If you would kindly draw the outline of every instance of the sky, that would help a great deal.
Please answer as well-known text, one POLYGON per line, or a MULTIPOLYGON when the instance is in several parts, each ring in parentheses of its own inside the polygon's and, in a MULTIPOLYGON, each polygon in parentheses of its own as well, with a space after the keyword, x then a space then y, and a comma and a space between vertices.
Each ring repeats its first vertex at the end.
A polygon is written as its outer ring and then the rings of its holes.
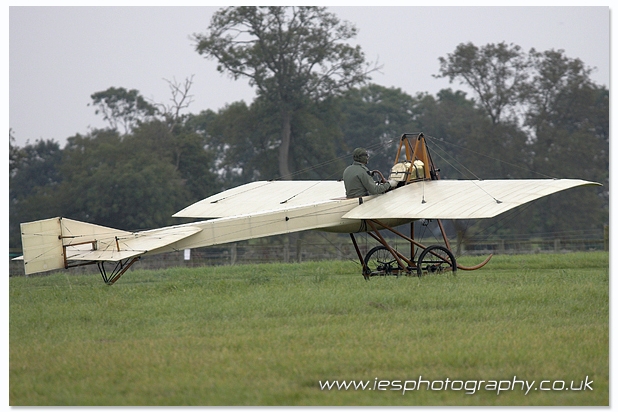
MULTIPOLYGON (((206 33, 211 17, 218 7, 13 7, 9 8, 9 126, 20 148, 39 139, 59 141, 63 148, 67 138, 76 134, 86 134, 93 128, 105 127, 106 123, 91 104, 91 94, 113 87, 136 89, 146 98, 157 103, 170 104, 171 94, 168 81, 182 82, 193 75, 192 95, 194 100, 186 112, 197 113, 208 108, 217 111, 227 104, 243 100, 249 105, 256 94, 246 80, 234 80, 216 71, 216 63, 196 53, 192 34, 206 33)), ((467 91, 466 86, 433 77, 439 70, 439 57, 447 57, 459 44, 471 42, 479 47, 502 42, 518 45, 526 52, 533 48, 539 51, 563 49, 568 58, 578 58, 594 70, 591 77, 599 85, 610 86, 610 8, 606 6, 568 7, 425 7, 368 6, 364 7, 328 7, 341 19, 355 24, 360 33, 349 43, 361 45, 367 60, 382 65, 381 71, 372 75, 371 82, 400 89, 411 96, 423 91, 433 95, 447 87, 467 91)))

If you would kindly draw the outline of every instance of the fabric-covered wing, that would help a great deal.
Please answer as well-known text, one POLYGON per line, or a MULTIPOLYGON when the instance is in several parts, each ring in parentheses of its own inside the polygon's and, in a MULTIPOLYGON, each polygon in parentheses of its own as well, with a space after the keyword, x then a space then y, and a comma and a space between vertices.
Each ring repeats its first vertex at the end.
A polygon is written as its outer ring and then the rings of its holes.
POLYGON ((600 184, 581 180, 561 179, 534 180, 445 180, 423 181, 410 184, 369 200, 345 214, 342 218, 355 219, 375 219, 398 218, 423 219, 467 219, 490 218, 526 203, 550 194, 579 186, 600 184))
POLYGON ((326 202, 335 199, 345 198, 345 189, 342 181, 259 181, 246 184, 214 195, 193 204, 173 215, 175 217, 202 218, 218 218, 259 213, 270 211, 279 211, 300 206, 304 206, 326 202))

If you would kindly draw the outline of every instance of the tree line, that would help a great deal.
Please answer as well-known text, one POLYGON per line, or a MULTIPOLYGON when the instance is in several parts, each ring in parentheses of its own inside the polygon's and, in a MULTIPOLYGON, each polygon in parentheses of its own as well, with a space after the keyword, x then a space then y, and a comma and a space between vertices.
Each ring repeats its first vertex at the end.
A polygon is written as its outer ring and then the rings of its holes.
POLYGON ((471 89, 472 93, 446 88, 434 95, 422 92, 412 96, 399 89, 371 84, 369 75, 378 68, 366 62, 361 49, 345 43, 356 35, 356 28, 320 7, 228 7, 216 12, 206 33, 192 36, 197 53, 218 61, 220 71, 236 78, 247 77, 258 93, 251 103, 233 102, 216 111, 190 112, 192 77, 183 82, 169 81, 171 105, 146 100, 138 90, 113 87, 91 94, 92 107, 107 123, 107 127, 68 137, 64 147, 51 140, 39 140, 18 148, 9 130, 9 231, 10 247, 20 247, 19 223, 56 216, 62 216, 126 230, 151 228, 180 223, 170 215, 192 203, 220 191, 255 180, 286 179, 340 179, 354 148, 362 145, 370 151, 370 168, 389 173, 400 135, 424 131, 434 160, 445 179, 478 178, 579 178, 603 183, 602 189, 580 188, 545 198, 500 217, 486 221, 458 222, 452 227, 462 239, 485 234, 553 233, 601 227, 609 222, 609 90, 590 79, 591 70, 580 59, 567 57, 562 50, 524 51, 514 44, 460 45, 450 54, 440 58, 436 75, 471 89))

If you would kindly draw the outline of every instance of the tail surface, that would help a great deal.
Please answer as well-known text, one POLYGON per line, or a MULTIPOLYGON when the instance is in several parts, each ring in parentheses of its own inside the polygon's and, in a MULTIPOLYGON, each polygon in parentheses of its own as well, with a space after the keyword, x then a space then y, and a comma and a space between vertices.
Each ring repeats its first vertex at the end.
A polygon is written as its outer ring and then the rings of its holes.
POLYGON ((21 232, 24 266, 26 275, 53 270, 67 268, 68 262, 76 252, 94 251, 108 249, 118 237, 122 237, 131 233, 92 224, 59 217, 20 224, 21 232))

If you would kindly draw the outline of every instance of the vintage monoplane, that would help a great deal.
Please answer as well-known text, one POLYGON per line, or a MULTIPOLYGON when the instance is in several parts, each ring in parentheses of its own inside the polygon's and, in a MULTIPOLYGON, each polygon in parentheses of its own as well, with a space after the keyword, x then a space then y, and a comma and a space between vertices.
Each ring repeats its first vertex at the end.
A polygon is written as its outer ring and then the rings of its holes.
MULTIPOLYGON (((343 181, 256 181, 230 189, 197 202, 176 213, 174 217, 207 219, 202 221, 143 231, 124 231, 59 217, 21 224, 23 259, 26 274, 92 264, 96 264, 105 283, 113 285, 141 256, 214 245, 307 230, 349 233, 362 267, 364 278, 381 275, 422 275, 436 272, 477 269, 485 265, 492 256, 475 266, 468 267, 457 264, 440 219, 467 219, 490 218, 533 200, 570 188, 598 183, 573 179, 479 180, 441 180, 427 147, 425 135, 419 134, 402 134, 389 180, 399 181, 397 186, 384 194, 346 199, 343 181), (425 246, 414 239, 413 225, 409 237, 394 228, 421 219, 437 220, 445 244, 425 246), (380 231, 388 230, 410 243, 410 257, 391 247, 380 231), (354 233, 366 232, 379 243, 363 257, 354 233), (116 265, 109 274, 105 267, 107 261, 116 265)), ((381 173, 374 171, 378 179, 385 180, 381 173)))

